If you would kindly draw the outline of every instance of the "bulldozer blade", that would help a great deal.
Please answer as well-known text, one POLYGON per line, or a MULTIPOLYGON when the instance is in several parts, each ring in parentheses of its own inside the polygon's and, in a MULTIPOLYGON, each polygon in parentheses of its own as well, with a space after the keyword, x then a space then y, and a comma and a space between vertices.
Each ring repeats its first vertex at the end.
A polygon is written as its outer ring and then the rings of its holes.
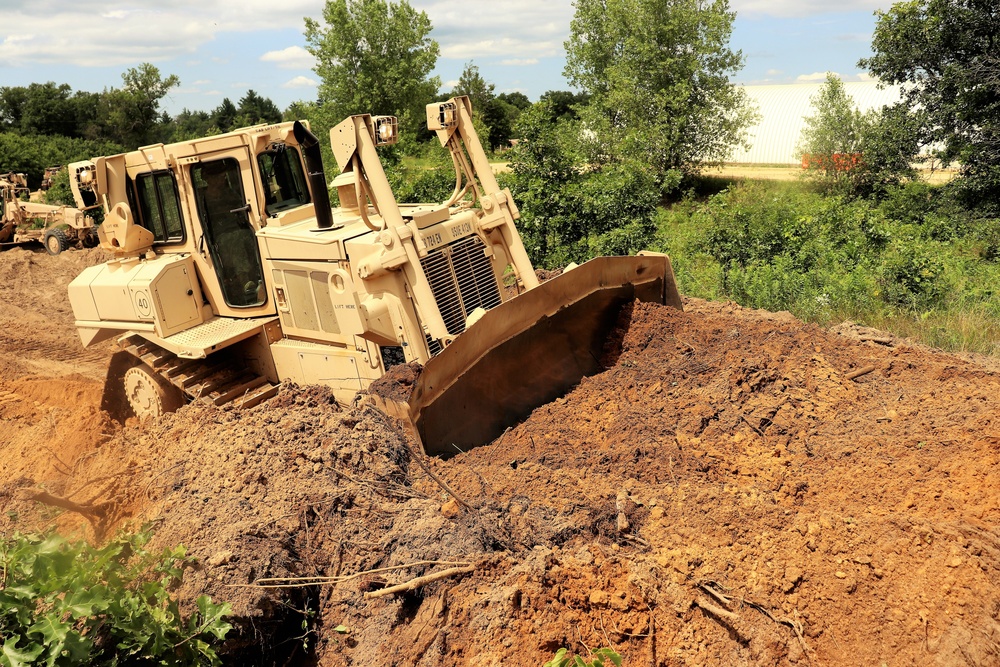
POLYGON ((636 299, 683 309, 670 262, 665 255, 649 254, 636 257, 598 257, 494 308, 427 363, 415 384, 409 402, 409 415, 427 454, 449 456, 490 442, 529 415, 536 408, 565 394, 584 377, 602 371, 601 360, 608 335, 614 326, 622 306, 636 299))

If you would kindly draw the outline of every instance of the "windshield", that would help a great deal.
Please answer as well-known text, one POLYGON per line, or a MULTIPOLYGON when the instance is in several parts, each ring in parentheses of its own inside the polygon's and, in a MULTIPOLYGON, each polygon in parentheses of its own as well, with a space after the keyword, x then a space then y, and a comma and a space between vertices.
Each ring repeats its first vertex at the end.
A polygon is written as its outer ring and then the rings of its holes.
POLYGON ((299 152, 295 148, 278 144, 257 156, 265 193, 266 212, 270 217, 281 211, 297 207, 310 202, 310 196, 299 152))

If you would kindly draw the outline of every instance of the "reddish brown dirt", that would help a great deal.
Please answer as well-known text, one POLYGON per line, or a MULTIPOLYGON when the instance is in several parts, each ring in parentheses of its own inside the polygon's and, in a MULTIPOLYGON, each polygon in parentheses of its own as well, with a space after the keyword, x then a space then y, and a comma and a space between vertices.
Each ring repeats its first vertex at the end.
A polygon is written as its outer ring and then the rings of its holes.
POLYGON ((81 349, 65 299, 65 284, 84 266, 102 259, 94 251, 48 255, 16 249, 0 255, 0 532, 56 526, 98 541, 111 530, 153 522, 158 545, 185 544, 197 559, 178 594, 186 601, 203 592, 232 602, 242 631, 229 646, 231 663, 351 665, 540 665, 559 648, 615 647, 631 665, 1000 665, 1000 378, 989 363, 942 354, 848 324, 831 333, 781 314, 745 310, 731 304, 687 301, 685 313, 641 304, 625 313, 607 351, 608 369, 533 415, 493 444, 444 461, 418 458, 399 430, 373 407, 337 406, 323 387, 286 387, 276 399, 246 411, 194 404, 156 420, 119 426, 100 413, 101 377, 112 348, 81 349), (468 562, 476 568, 395 596, 365 598, 382 587, 453 567, 468 562), (329 577, 322 587, 267 589, 246 586, 263 577, 329 577), (41 490, 96 509, 91 520, 29 499, 41 490), (868 366, 875 369, 850 381, 848 373, 868 366))

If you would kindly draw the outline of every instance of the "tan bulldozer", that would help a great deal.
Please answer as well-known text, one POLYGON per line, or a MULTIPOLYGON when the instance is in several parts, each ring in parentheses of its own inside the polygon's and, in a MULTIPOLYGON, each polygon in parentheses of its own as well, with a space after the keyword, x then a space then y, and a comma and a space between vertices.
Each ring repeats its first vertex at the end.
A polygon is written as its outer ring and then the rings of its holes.
POLYGON ((330 142, 340 173, 332 183, 340 204, 332 209, 317 140, 304 121, 261 125, 224 134, 70 164, 70 182, 82 206, 89 200, 106 211, 99 242, 116 258, 85 270, 68 288, 77 326, 84 345, 116 337, 122 349, 111 364, 106 392, 109 409, 121 398, 139 415, 159 414, 196 399, 250 406, 271 397, 282 382, 329 385, 339 401, 348 402, 396 365, 415 361, 424 365, 409 400, 396 414, 410 419, 428 453, 452 453, 488 442, 538 406, 566 392, 584 376, 600 370, 601 349, 622 305, 637 298, 682 307, 667 256, 599 257, 540 285, 514 224, 520 215, 509 190, 500 188, 473 127, 468 97, 427 106, 427 124, 451 155, 455 171, 455 190, 445 202, 408 204, 396 201, 375 149, 398 141, 398 125, 394 117, 355 115, 330 130, 330 142))
POLYGON ((0 175, 0 248, 30 244, 41 243, 49 254, 56 255, 70 247, 93 247, 98 243, 94 220, 77 208, 30 202, 27 180, 23 174, 8 173, 0 175))

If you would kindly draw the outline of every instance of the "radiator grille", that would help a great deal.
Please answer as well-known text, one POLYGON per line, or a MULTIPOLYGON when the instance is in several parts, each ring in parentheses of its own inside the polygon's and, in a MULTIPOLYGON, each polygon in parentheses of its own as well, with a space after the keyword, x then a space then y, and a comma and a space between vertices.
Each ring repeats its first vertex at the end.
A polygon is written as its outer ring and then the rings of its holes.
POLYGON ((478 236, 472 235, 448 245, 431 253, 421 261, 422 266, 449 334, 458 335, 464 331, 466 318, 477 306, 488 310, 500 304, 502 299, 490 260, 484 253, 485 246, 478 236))

